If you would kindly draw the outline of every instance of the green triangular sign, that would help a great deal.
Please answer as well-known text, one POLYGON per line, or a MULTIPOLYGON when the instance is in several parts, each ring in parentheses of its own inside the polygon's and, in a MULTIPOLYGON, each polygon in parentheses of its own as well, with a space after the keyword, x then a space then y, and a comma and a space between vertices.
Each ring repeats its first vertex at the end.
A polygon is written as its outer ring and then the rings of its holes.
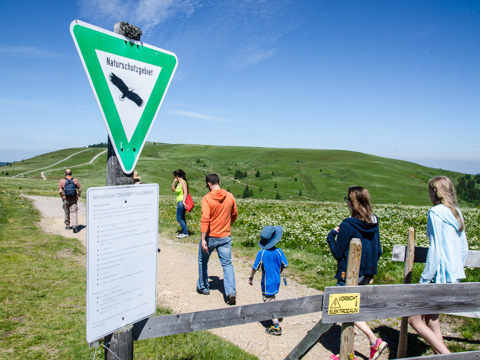
POLYGON ((124 172, 128 174, 134 170, 148 134, 169 86, 177 65, 177 59, 175 54, 153 46, 126 38, 120 35, 74 19, 70 26, 71 33, 106 125, 112 144, 124 172))

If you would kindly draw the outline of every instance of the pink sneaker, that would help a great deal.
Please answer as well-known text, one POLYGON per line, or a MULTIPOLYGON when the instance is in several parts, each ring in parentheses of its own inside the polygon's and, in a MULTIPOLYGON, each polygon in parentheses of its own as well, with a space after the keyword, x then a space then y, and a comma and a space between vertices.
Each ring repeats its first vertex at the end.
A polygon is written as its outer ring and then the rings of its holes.
MULTIPOLYGON (((330 355, 329 359, 332 360, 339 360, 339 355, 335 355, 333 354, 331 355, 330 355)), ((356 356, 354 359, 353 357, 353 360, 357 360, 356 356)))
POLYGON ((379 337, 375 343, 376 344, 370 347, 371 351, 370 352, 370 356, 369 360, 374 360, 378 358, 386 347, 387 345, 388 344, 381 339, 379 337))

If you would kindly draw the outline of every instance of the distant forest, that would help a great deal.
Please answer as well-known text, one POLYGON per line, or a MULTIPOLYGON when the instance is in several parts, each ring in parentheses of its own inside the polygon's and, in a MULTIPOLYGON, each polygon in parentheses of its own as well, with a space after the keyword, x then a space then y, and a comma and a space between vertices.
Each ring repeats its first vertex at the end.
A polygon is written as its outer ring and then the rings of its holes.
POLYGON ((476 185, 480 184, 480 174, 475 175, 471 175, 467 174, 460 178, 456 187, 457 195, 459 199, 476 206, 480 206, 480 188, 476 185))
POLYGON ((108 148, 108 144, 106 143, 99 143, 97 144, 89 145, 88 148, 108 148))

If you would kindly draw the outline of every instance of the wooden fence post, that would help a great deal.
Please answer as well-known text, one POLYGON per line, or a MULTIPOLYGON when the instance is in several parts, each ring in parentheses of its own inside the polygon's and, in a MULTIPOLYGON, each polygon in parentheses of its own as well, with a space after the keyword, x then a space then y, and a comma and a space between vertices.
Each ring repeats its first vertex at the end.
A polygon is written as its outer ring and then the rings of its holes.
MULTIPOLYGON (((361 240, 357 238, 353 238, 350 243, 349 248, 348 263, 347 268, 346 281, 345 286, 353 286, 358 285, 359 270, 361 261, 362 245, 361 240)), ((344 360, 354 359, 354 323, 342 323, 341 334, 340 352, 339 359, 344 360)))
POLYGON ((105 351, 105 360, 133 360, 134 341, 133 332, 133 325, 129 325, 110 335, 106 340, 107 343, 105 351))
MULTIPOLYGON (((410 284, 411 282, 413 267, 415 251, 415 228, 410 227, 408 231, 408 241, 406 251, 406 255, 404 269, 404 284, 410 284)), ((397 359, 403 358, 407 357, 406 356, 408 337, 408 317, 402 317, 399 338, 398 346, 397 351, 397 359)))
POLYGON ((334 323, 330 324, 325 324, 320 320, 307 334, 293 350, 287 356, 284 360, 294 360, 301 359, 312 349, 314 345, 318 343, 335 325, 334 323))
MULTIPOLYGON (((106 340, 108 349, 105 349, 105 360, 133 360, 134 337, 133 336, 133 325, 130 325, 123 328, 107 337, 106 340)), ((125 174, 122 169, 116 156, 109 136, 108 139, 108 153, 107 160, 106 183, 107 186, 125 185, 133 185, 133 172, 130 174, 125 174)), ((114 32, 134 40, 139 40, 142 33, 138 27, 129 24, 125 22, 121 22, 114 25, 114 32)))

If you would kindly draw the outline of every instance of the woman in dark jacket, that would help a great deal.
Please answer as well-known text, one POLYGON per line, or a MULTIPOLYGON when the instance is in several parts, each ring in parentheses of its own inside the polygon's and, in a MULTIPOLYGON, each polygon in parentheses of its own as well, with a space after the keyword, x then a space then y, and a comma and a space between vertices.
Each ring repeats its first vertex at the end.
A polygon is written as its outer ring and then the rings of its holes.
MULTIPOLYGON (((327 240, 332 254, 338 262, 335 278, 337 279, 337 286, 345 286, 349 247, 351 239, 356 238, 360 239, 362 243, 362 251, 360 268, 359 273, 359 285, 361 285, 373 283, 373 278, 377 273, 377 265, 382 252, 379 233, 378 218, 372 212, 370 202, 370 196, 368 190, 359 186, 351 186, 348 190, 348 195, 345 199, 351 214, 351 217, 344 219, 340 226, 330 231, 328 235, 327 240)), ((371 345, 370 347, 371 351, 369 360, 373 360, 378 358, 387 345, 382 339, 376 337, 368 325, 364 322, 355 322, 355 325, 366 334, 370 341, 371 345)), ((338 359, 338 355, 331 355, 329 359, 334 360, 338 359)))

